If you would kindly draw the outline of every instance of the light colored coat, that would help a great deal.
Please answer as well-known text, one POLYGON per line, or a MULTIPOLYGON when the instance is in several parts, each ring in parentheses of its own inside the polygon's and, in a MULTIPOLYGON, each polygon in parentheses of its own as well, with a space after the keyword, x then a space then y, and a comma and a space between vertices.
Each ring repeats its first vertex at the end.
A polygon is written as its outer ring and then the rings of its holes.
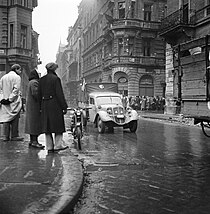
POLYGON ((0 108, 0 122, 8 122, 12 121, 15 117, 20 111, 22 106, 21 94, 20 90, 21 84, 21 77, 13 71, 10 71, 10 72, 4 75, 0 80, 0 90, 2 94, 2 98, 7 99, 9 98, 9 102, 10 101, 12 102, 8 105, 1 105, 0 108))

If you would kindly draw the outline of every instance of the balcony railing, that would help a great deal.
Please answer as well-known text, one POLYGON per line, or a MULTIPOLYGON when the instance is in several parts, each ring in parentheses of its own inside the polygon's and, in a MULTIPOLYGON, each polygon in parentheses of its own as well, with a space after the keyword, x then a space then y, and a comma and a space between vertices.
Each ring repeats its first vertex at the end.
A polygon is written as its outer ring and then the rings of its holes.
POLYGON ((9 48, 8 51, 8 55, 19 55, 27 57, 31 57, 32 51, 28 49, 16 48, 9 48))
POLYGON ((146 66, 164 66, 165 64, 165 63, 164 59, 155 57, 147 57, 143 56, 139 57, 123 56, 114 56, 110 61, 110 59, 106 61, 105 65, 112 65, 118 63, 120 63, 125 64, 123 63, 130 64, 136 64, 146 66))
POLYGON ((191 18, 189 18, 189 14, 192 14, 196 12, 192 10, 185 11, 187 10, 179 9, 181 10, 178 10, 168 16, 161 21, 161 31, 167 30, 180 25, 192 25, 192 27, 195 23, 195 19, 194 16, 191 16, 191 18))
POLYGON ((203 8, 197 11, 195 11, 195 13, 192 17, 195 21, 195 23, 197 23, 208 17, 209 19, 210 15, 210 5, 206 6, 203 8))
POLYGON ((112 29, 121 28, 127 28, 125 27, 132 28, 130 27, 134 28, 138 28, 153 29, 159 29, 160 25, 160 22, 149 21, 148 23, 148 21, 133 19, 127 19, 123 20, 114 20, 113 24, 111 26, 112 29))

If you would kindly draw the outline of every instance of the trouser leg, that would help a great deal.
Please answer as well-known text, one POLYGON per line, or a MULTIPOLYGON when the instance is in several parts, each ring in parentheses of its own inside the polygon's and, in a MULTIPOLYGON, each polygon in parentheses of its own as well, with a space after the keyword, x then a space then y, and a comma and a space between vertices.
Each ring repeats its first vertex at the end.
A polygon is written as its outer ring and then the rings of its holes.
POLYGON ((36 135, 30 135, 30 140, 31 142, 36 141, 38 141, 38 136, 36 135))
POLYGON ((63 147, 63 134, 61 133, 55 133, 55 148, 58 148, 63 147))
POLYGON ((9 138, 10 136, 10 122, 5 123, 3 124, 4 134, 5 138, 9 138))
POLYGON ((15 118, 11 121, 11 137, 18 137, 19 135, 18 129, 19 121, 20 113, 18 113, 15 118))
POLYGON ((47 133, 45 134, 46 144, 47 150, 51 150, 54 149, 54 145, 52 133, 47 133))

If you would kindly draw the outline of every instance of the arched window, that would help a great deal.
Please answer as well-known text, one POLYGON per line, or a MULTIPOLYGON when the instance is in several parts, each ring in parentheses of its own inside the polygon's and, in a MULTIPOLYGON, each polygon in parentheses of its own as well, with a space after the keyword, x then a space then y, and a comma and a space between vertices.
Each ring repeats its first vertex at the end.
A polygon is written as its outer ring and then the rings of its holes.
POLYGON ((154 85, 152 76, 148 75, 145 75, 141 77, 139 84, 139 95, 142 96, 154 96, 154 85))

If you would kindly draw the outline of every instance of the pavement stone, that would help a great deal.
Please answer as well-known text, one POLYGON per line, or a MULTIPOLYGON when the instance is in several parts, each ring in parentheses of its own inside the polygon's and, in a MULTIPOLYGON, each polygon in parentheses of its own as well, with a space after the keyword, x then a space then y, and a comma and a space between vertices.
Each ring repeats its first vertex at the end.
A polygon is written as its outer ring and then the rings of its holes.
MULTIPOLYGON (((58 153, 48 153, 47 150, 41 150, 34 148, 28 146, 27 136, 25 135, 25 140, 17 142, 4 142, 0 139, 0 214, 38 214, 47 213, 52 214, 69 213, 77 202, 82 191, 83 181, 83 169, 82 164, 74 154, 68 149, 58 153)), ((70 149, 73 142, 70 134, 67 131, 64 135, 64 139, 70 149)), ((45 140, 44 135, 40 135, 39 140, 45 146, 45 140)), ((0 127, 0 132, 2 135, 2 127, 0 127)))
MULTIPOLYGON (((28 136, 24 134, 25 140, 22 142, 4 142, 0 139, 0 214, 43 214, 53 214, 68 213, 73 208, 81 194, 84 181, 82 164, 74 154, 69 149, 58 153, 59 154, 53 153, 48 154, 47 150, 40 150, 32 148, 28 146, 28 136)), ((139 112, 140 117, 173 121, 181 121, 184 117, 181 115, 167 115, 157 112, 139 112)), ((70 149, 73 140, 70 134, 67 131, 64 135, 64 139, 70 149)), ((20 134, 23 134, 24 120, 24 115, 22 115, 20 121, 20 134)), ((45 145, 44 134, 39 137, 40 142, 45 145)), ((0 136, 2 136, 2 124, 0 124, 0 136)))

